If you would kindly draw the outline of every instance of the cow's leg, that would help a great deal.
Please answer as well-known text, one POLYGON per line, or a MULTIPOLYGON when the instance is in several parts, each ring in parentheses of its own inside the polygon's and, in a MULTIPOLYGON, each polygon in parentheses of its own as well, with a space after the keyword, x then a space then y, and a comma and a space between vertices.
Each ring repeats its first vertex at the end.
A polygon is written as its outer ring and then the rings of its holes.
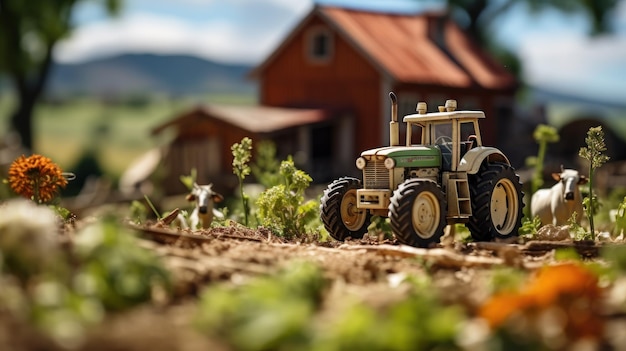
POLYGON ((194 230, 198 229, 199 220, 199 216, 198 209, 196 206, 193 211, 190 217, 190 227, 193 231, 194 230))

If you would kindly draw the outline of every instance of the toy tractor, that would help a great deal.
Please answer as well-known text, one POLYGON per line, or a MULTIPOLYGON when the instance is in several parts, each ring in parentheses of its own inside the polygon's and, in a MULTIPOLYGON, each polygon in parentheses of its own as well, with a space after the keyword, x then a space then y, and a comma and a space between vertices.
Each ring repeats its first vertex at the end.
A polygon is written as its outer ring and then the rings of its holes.
POLYGON ((399 140, 399 125, 397 121, 397 100, 394 93, 390 93, 391 103, 390 146, 364 151, 356 161, 356 167, 363 171, 363 182, 357 178, 343 177, 331 183, 324 192, 321 202, 321 219, 326 229, 333 238, 342 241, 348 238, 362 238, 367 231, 372 215, 388 217, 394 235, 400 243, 417 247, 428 247, 439 242, 447 224, 465 223, 475 241, 489 241, 517 236, 521 223, 523 204, 522 186, 514 169, 505 155, 496 148, 483 146, 478 121, 486 116, 483 111, 456 111, 456 100, 449 100, 434 113, 427 113, 426 103, 418 102, 416 114, 407 115, 402 119, 406 124, 406 144, 401 146, 399 140))

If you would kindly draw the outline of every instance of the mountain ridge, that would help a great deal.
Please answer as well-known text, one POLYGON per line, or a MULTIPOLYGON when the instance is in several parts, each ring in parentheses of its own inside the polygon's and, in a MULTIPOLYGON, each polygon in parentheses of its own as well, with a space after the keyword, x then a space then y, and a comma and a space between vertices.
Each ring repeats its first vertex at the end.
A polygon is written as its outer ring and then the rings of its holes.
POLYGON ((75 95, 114 98, 120 98, 130 95, 166 94, 172 96, 216 94, 255 94, 257 84, 246 77, 254 66, 238 64, 224 64, 189 55, 179 54, 166 55, 146 53, 123 54, 76 63, 57 63, 52 67, 45 95, 52 97, 70 97, 75 95))

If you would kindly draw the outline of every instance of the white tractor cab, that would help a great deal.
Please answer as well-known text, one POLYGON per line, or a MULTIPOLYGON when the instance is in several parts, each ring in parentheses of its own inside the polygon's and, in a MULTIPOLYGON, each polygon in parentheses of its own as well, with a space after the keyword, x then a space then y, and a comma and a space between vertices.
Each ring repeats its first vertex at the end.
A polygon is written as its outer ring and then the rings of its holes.
POLYGON ((390 146, 363 151, 355 165, 363 171, 363 182, 356 178, 344 177, 335 181, 328 186, 321 201, 321 218, 330 235, 337 240, 362 237, 366 231, 372 215, 388 217, 394 234, 400 243, 420 247, 427 247, 439 241, 447 224, 466 223, 474 240, 483 241, 516 236, 521 223, 523 204, 523 195, 519 179, 506 156, 496 148, 483 146, 478 120, 486 117, 482 111, 456 111, 456 100, 448 100, 445 106, 440 106, 438 112, 428 113, 426 103, 418 102, 417 113, 405 116, 406 132, 405 145, 400 147, 397 117, 397 101, 394 93, 389 93, 392 100, 392 119, 390 123, 390 146))

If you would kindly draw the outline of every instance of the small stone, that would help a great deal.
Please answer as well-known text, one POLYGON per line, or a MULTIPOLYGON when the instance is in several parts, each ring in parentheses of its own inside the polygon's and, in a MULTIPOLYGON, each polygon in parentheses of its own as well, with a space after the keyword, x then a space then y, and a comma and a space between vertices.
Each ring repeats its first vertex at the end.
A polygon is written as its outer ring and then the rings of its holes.
POLYGON ((535 236, 537 240, 551 241, 555 241, 572 240, 569 232, 569 228, 567 225, 561 226, 556 226, 549 224, 540 228, 535 236))

